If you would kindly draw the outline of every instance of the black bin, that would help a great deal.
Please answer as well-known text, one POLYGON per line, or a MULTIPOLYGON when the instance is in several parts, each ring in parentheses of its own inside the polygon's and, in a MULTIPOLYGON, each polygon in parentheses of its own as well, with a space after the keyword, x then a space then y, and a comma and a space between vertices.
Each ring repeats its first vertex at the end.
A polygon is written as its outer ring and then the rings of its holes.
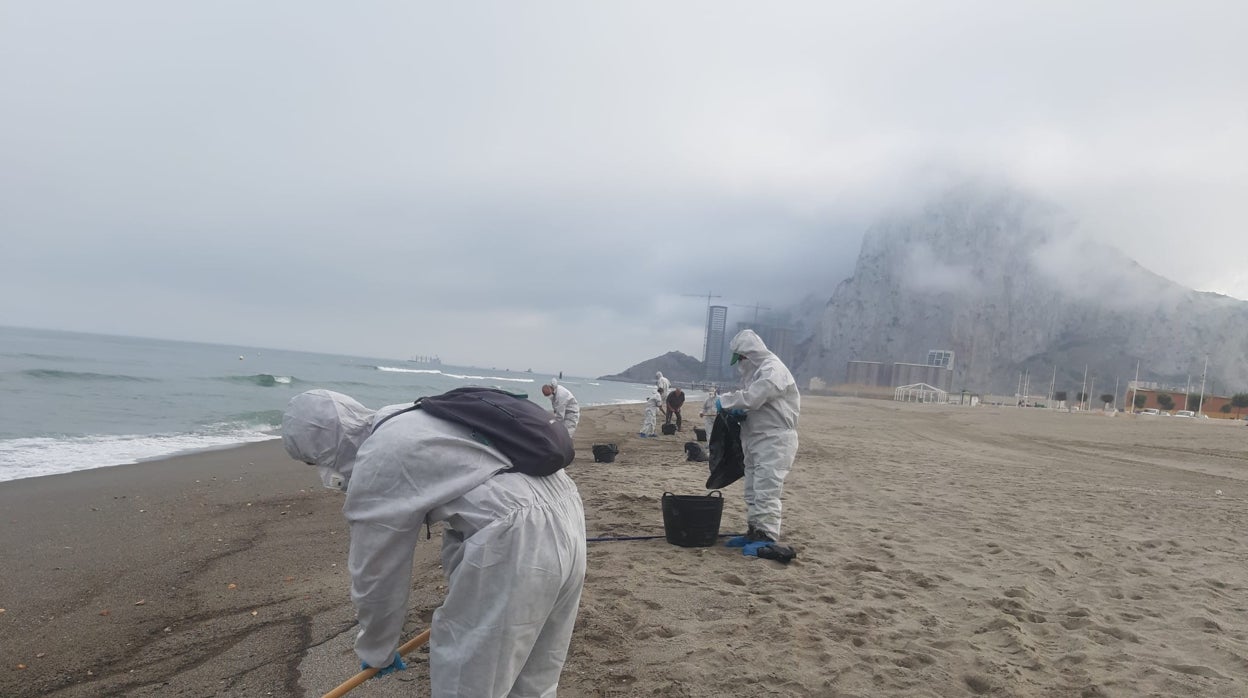
POLYGON ((695 427, 694 432, 696 440, 700 442, 707 442, 707 431, 703 428, 699 427, 695 427))
POLYGON ((596 444, 592 447, 592 451, 594 458, 594 462, 608 463, 612 463, 615 457, 618 453, 618 448, 616 444, 612 443, 608 444, 596 444))
POLYGON ((662 509, 666 539, 668 543, 683 547, 711 547, 718 538, 723 506, 722 494, 718 491, 714 491, 707 495, 676 495, 666 491, 662 497, 662 509))
POLYGON ((666 423, 662 425, 662 433, 665 435, 674 435, 677 430, 676 425, 671 423, 666 423))

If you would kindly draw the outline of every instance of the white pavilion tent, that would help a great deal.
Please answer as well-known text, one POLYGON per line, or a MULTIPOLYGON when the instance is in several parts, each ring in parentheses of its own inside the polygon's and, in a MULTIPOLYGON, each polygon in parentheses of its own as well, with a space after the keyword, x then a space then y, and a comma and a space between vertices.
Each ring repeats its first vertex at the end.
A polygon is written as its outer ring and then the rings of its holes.
POLYGON ((898 401, 930 403, 944 403, 948 401, 948 395, 946 391, 924 383, 916 383, 895 388, 894 395, 894 400, 898 401))

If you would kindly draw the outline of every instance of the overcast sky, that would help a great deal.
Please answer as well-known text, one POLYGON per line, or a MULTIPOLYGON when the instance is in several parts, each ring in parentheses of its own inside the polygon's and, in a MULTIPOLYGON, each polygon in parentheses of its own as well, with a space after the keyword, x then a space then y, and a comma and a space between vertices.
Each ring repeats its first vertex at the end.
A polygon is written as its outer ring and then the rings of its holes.
POLYGON ((716 303, 782 307, 812 293, 825 297, 852 269, 864 229, 895 205, 911 203, 959 177, 1000 178, 1068 209, 1081 230, 1178 283, 1248 298, 1248 10, 1246 2, 723 2, 550 3, 5 1, 0 12, 0 324, 103 332, 391 357, 436 353, 453 363, 599 375, 676 348, 700 358, 706 300, 683 295, 717 293, 716 303))

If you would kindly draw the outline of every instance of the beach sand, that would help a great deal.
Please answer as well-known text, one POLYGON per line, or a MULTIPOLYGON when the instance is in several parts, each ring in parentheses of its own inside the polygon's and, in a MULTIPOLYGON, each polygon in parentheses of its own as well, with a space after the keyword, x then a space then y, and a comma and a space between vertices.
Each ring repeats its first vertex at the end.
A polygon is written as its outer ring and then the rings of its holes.
MULTIPOLYGON (((590 542, 588 578, 560 696, 1248 696, 1248 431, 1242 423, 1056 412, 1034 409, 931 406, 809 396, 803 400, 801 447, 785 493, 784 537, 800 554, 791 565, 745 557, 726 547, 680 549, 661 540, 590 542)), ((321 489, 313 469, 288 459, 276 441, 153 462, 0 484, 0 696, 320 696, 356 671, 341 496, 321 489)), ((641 407, 630 405, 586 409, 577 437, 578 459, 570 469, 582 491, 590 536, 662 535, 661 494, 701 494, 707 466, 684 461, 684 435, 640 440, 641 407), (613 464, 592 463, 591 445, 617 442, 622 451, 613 464)), ((406 637, 423 630, 444 593, 435 539, 418 547, 406 637)), ((370 682, 351 696, 428 695, 426 652, 417 651, 407 672, 370 682)), ((744 528, 740 482, 725 490, 724 533, 744 528)))

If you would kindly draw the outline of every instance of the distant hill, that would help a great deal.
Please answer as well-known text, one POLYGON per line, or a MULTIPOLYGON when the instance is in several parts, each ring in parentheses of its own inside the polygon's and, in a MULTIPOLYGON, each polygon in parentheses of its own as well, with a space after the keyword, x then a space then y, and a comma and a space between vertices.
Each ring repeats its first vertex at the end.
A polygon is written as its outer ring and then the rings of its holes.
POLYGON ((705 374, 703 364, 700 360, 678 351, 672 351, 665 354, 639 363, 618 374, 600 376, 599 380, 607 380, 644 383, 654 382, 657 372, 661 371, 673 383, 688 383, 700 380, 705 374))
MULTIPOLYGON (((1210 382, 1221 395, 1248 389, 1248 302, 1186 288, 1149 271, 1116 250, 1073 235, 1076 226, 1062 211, 1013 190, 966 184, 919 210, 883 221, 867 232, 852 277, 840 283, 816 320, 814 335, 801 346, 795 372, 803 384, 816 375, 831 384, 842 383, 849 360, 923 363, 930 348, 955 351, 953 388, 1013 394, 1021 371, 1030 371, 1032 386, 1046 392, 1056 367, 1058 390, 1079 389, 1085 365, 1096 379, 1096 393, 1112 390, 1116 379, 1124 390, 1140 361, 1140 379, 1183 385, 1190 374, 1197 384, 1207 354, 1210 382)), ((1175 235, 1194 235, 1197 231, 1175 230, 1175 235)))

